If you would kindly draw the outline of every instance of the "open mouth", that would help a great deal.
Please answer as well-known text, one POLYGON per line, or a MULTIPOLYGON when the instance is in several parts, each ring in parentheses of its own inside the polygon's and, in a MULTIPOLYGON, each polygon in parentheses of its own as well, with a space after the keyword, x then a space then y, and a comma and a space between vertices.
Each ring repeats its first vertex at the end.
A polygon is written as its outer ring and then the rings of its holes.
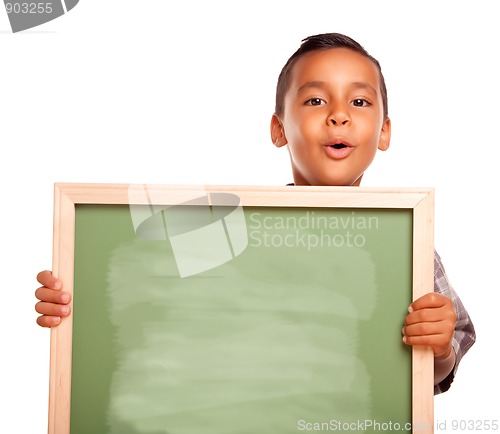
POLYGON ((329 145, 325 146, 325 150, 327 155, 331 158, 338 160, 345 158, 350 155, 353 149, 353 147, 347 144, 343 143, 336 143, 329 145))

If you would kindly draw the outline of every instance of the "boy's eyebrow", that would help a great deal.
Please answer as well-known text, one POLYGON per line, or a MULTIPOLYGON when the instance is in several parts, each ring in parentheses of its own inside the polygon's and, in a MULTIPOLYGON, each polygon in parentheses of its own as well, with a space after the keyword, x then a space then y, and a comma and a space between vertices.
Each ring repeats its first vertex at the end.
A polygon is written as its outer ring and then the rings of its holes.
MULTIPOLYGON (((323 81, 311 81, 305 83, 299 87, 298 92, 299 93, 305 89, 310 88, 321 88, 327 86, 327 83, 323 81)), ((365 82, 361 82, 357 81, 358 82, 353 82, 349 84, 354 88, 359 89, 357 88, 366 89, 376 94, 377 92, 375 88, 369 84, 365 82)))
POLYGON ((299 87, 298 92, 300 92, 305 89, 308 88, 317 88, 324 87, 326 83, 322 81, 311 81, 305 83, 299 87))
POLYGON ((376 94, 377 92, 375 88, 369 84, 365 82, 353 82, 352 85, 355 89, 356 88, 366 89, 376 94))

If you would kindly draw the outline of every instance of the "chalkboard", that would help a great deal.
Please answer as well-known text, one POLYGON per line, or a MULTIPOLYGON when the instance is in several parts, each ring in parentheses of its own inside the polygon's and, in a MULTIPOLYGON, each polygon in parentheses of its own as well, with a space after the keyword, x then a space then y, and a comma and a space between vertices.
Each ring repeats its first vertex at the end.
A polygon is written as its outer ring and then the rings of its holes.
POLYGON ((336 430, 367 432, 394 429, 405 432, 432 432, 432 352, 427 348, 410 349, 401 342, 401 328, 410 300, 432 290, 433 245, 432 240, 433 190, 320 187, 228 187, 56 184, 55 207, 54 271, 65 281, 73 282, 73 315, 52 331, 49 433, 188 434, 290 433, 303 431, 336 430))

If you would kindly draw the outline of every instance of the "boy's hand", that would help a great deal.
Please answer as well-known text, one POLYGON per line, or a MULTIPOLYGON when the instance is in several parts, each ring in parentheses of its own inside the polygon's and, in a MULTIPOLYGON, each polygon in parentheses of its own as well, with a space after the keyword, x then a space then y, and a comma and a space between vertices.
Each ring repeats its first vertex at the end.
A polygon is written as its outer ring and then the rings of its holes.
POLYGON ((63 287, 62 282, 55 278, 50 271, 42 271, 37 276, 37 280, 42 286, 36 290, 35 294, 36 298, 40 300, 35 306, 35 310, 42 315, 37 318, 37 323, 42 327, 53 327, 59 325, 62 317, 65 317, 69 315, 71 311, 69 304, 71 300, 71 295, 67 292, 61 291, 62 287, 63 287))
POLYGON ((456 316, 452 302, 448 297, 435 293, 428 293, 413 302, 408 309, 409 313, 405 319, 405 325, 402 330, 403 334, 403 342, 409 345, 415 345, 432 346, 435 358, 444 358, 449 356, 452 350, 452 338, 456 322, 456 316))

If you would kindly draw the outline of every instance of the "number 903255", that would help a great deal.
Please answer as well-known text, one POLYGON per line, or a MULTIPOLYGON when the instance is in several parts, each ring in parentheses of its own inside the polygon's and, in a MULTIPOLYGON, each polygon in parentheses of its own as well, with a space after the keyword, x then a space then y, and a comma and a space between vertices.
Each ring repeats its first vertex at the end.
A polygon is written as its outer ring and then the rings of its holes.
POLYGON ((482 420, 478 419, 476 420, 451 420, 451 426, 452 430, 457 431, 457 430, 462 431, 494 431, 498 430, 499 426, 498 424, 498 420, 482 420))
POLYGON ((33 2, 29 3, 28 2, 24 3, 5 3, 6 10, 8 14, 50 14, 53 10, 52 6, 52 2, 39 2, 37 3, 33 2))

